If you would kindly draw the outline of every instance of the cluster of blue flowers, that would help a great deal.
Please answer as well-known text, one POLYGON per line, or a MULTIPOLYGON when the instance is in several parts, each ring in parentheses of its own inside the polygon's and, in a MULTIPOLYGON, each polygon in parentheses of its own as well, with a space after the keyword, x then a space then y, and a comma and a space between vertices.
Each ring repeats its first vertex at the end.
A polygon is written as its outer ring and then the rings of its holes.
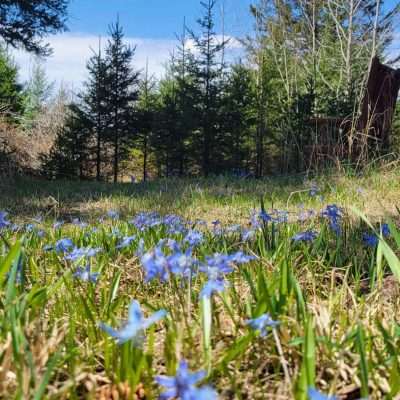
MULTIPOLYGON (((364 245, 368 247, 372 247, 373 248, 377 246, 379 242, 379 238, 375 233, 363 232, 363 237, 362 235, 364 245)), ((389 225, 385 223, 386 224, 382 224, 381 228, 381 232, 383 237, 389 237, 391 233, 390 230, 389 225)))
MULTIPOLYGON (((198 220, 193 224, 176 215, 161 216, 157 213, 148 212, 138 214, 129 222, 137 230, 133 232, 128 228, 117 227, 115 221, 119 221, 121 215, 116 211, 111 209, 101 221, 108 217, 112 222, 104 237, 112 242, 116 249, 128 252, 130 248, 135 247, 145 274, 145 282, 157 279, 164 283, 172 276, 184 279, 191 279, 199 275, 206 278, 200 292, 200 298, 210 298, 213 294, 224 291, 228 286, 227 276, 234 271, 237 266, 251 262, 255 257, 240 251, 229 254, 217 253, 207 256, 201 256, 201 247, 210 233, 200 230, 199 226, 207 223, 198 220), (158 227, 166 238, 161 240, 151 250, 145 251, 144 247, 143 232, 158 227)), ((204 371, 190 372, 187 361, 181 360, 175 376, 156 376, 156 382, 166 389, 161 395, 160 399, 210 400, 217 399, 217 394, 212 387, 198 385, 207 377, 204 371)), ((98 325, 100 329, 110 336, 120 345, 130 341, 136 346, 142 345, 147 329, 167 316, 167 312, 162 309, 145 318, 138 301, 134 300, 129 306, 127 319, 118 329, 102 322, 98 325)), ((96 283, 101 275, 91 269, 91 259, 104 250, 98 247, 84 246, 78 247, 70 237, 64 237, 43 247, 47 251, 54 251, 73 268, 73 277, 84 282, 96 283)), ((233 225, 223 229, 219 220, 212 223, 214 236, 225 234, 239 235, 244 242, 254 238, 258 232, 271 224, 288 223, 288 213, 280 210, 269 211, 253 212, 248 229, 244 229, 239 225, 233 225)), ((265 337, 281 323, 274 320, 270 314, 266 313, 244 321, 245 326, 265 337)), ((335 205, 328 205, 320 214, 328 221, 330 229, 338 235, 341 233, 342 209, 335 205)), ((42 218, 35 218, 34 223, 26 225, 22 228, 11 224, 5 212, 0 212, 0 230, 10 230, 23 229, 27 232, 35 232, 40 238, 42 231, 34 224, 43 224, 42 218)), ((292 238, 292 242, 312 242, 319 236, 316 231, 309 230, 295 234, 292 238)), ((96 230, 86 229, 89 225, 80 219, 76 218, 71 221, 74 226, 85 230, 83 237, 85 242, 96 230)), ((329 397, 310 387, 308 395, 311 400, 334 400, 336 397, 329 397)), ((363 241, 368 246, 375 247, 380 239, 377 235, 364 232, 363 241)), ((53 227, 59 239, 64 221, 55 221, 53 227)), ((381 229, 382 236, 387 237, 391 233, 388 224, 382 224, 381 229)), ((315 196, 318 192, 318 187, 312 187, 310 195, 315 196)), ((314 215, 308 211, 308 216, 314 215)))
MULTIPOLYGON (((183 359, 180 363, 175 376, 157 376, 155 381, 166 389, 160 396, 161 399, 179 399, 208 400, 217 399, 217 394, 211 387, 207 386, 197 387, 197 384, 206 377, 205 371, 200 371, 193 373, 189 371, 187 362, 183 359)), ((128 319, 119 329, 115 329, 104 323, 100 323, 99 327, 110 336, 120 345, 130 341, 136 346, 141 346, 143 343, 145 330, 154 324, 166 317, 167 313, 164 309, 157 311, 147 318, 145 318, 138 302, 135 300, 130 303, 128 314, 128 319)), ((280 323, 272 320, 269 314, 264 314, 254 319, 248 320, 246 322, 253 330, 258 331, 262 337, 266 335, 268 328, 274 328, 280 323)))
POLYGON ((199 271, 207 274, 208 280, 201 291, 201 296, 210 297, 213 292, 220 292, 224 290, 226 285, 225 279, 225 275, 233 271, 233 265, 242 264, 251 261, 254 257, 246 255, 241 251, 231 254, 216 254, 206 257, 205 262, 202 262, 195 257, 193 253, 193 245, 198 244, 202 236, 191 234, 189 240, 186 236, 182 243, 172 239, 165 239, 160 241, 157 246, 147 252, 139 250, 141 263, 144 269, 146 283, 156 278, 165 283, 168 280, 171 274, 179 277, 190 278, 194 276, 199 271), (185 250, 182 248, 185 243, 192 244, 185 250))
POLYGON ((328 219, 328 222, 331 229, 334 232, 339 236, 341 232, 341 228, 340 224, 342 217, 343 213, 342 209, 337 206, 338 205, 332 204, 334 205, 327 205, 325 209, 322 213, 322 216, 328 219))
POLYGON ((164 282, 168 280, 170 274, 176 275, 182 277, 187 277, 191 276, 192 271, 197 262, 192 256, 192 247, 190 247, 186 250, 182 250, 181 245, 174 240, 171 239, 167 240, 165 239, 160 241, 155 248, 148 252, 144 253, 142 249, 139 249, 139 255, 141 255, 141 263, 145 271, 145 277, 146 283, 157 278, 164 282))
POLYGON ((7 227, 11 224, 8 220, 7 217, 8 213, 3 211, 1 211, 0 214, 0 230, 7 227))
POLYGON ((221 292, 226 288, 227 284, 225 276, 233 271, 233 266, 235 265, 247 263, 254 259, 254 256, 249 256, 240 251, 229 255, 216 253, 212 256, 206 257, 206 262, 200 264, 199 270, 207 275, 208 280, 203 287, 200 293, 200 297, 211 297, 214 292, 221 292))

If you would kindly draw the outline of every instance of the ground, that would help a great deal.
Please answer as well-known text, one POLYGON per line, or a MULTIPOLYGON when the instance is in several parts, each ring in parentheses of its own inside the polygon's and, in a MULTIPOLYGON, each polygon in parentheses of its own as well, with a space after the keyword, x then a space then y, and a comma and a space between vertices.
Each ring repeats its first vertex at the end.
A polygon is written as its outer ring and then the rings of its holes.
POLYGON ((375 398, 395 398, 400 389, 399 261, 400 235, 397 231, 400 174, 394 165, 371 172, 329 174, 311 177, 299 176, 258 180, 217 177, 206 179, 168 179, 142 184, 101 184, 90 182, 45 181, 32 179, 2 180, 0 184, 0 209, 9 213, 0 216, 0 397, 72 399, 156 398, 165 388, 157 382, 156 375, 175 375, 180 361, 187 360, 191 371, 204 370, 206 375, 191 387, 193 398, 201 398, 199 388, 209 384, 221 399, 296 399, 317 398, 309 388, 344 399, 375 398), (140 305, 143 315, 133 313, 135 299, 140 305), (153 322, 146 319, 156 312, 153 322))

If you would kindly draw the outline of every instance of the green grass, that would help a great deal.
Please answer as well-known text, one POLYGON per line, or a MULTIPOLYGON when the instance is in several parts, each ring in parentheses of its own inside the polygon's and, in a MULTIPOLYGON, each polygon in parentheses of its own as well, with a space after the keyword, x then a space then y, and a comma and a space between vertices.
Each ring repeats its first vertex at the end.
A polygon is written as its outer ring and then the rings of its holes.
POLYGON ((10 220, 22 226, 17 230, 3 229, 0 240, 0 398, 39 399, 112 399, 112 393, 118 392, 120 399, 157 398, 161 390, 154 380, 155 375, 173 375, 181 359, 187 359, 192 370, 204 369, 208 374, 203 382, 215 387, 220 399, 306 399, 309 386, 345 399, 372 398, 395 398, 400 392, 400 329, 399 320, 400 236, 396 227, 399 216, 396 208, 400 185, 400 173, 394 169, 361 176, 327 175, 313 179, 320 189, 318 196, 310 196, 311 180, 296 178, 256 180, 236 180, 222 177, 204 180, 174 179, 135 185, 128 184, 114 185, 72 182, 52 182, 24 179, 0 182, 0 210, 8 211, 10 220), (155 280, 147 283, 137 250, 141 238, 148 252, 163 238, 182 240, 183 234, 168 232, 166 225, 158 225, 141 231, 128 221, 140 211, 156 211, 162 215, 177 214, 204 235, 204 240, 192 253, 201 264, 213 253, 230 254, 240 250, 256 258, 250 263, 235 266, 227 276, 228 285, 224 291, 213 295, 210 300, 198 298, 208 277, 193 268, 192 279, 170 276, 165 283, 155 280), (117 328, 126 317, 132 299, 139 301, 146 316, 164 308, 169 315, 146 331, 144 344, 138 347, 131 341, 121 345, 99 328, 100 321, 117 328), (44 247, 67 236, 79 247, 98 247, 103 250, 91 259, 92 270, 100 274, 97 283, 81 281, 73 276, 78 266, 54 251, 45 251, 44 247), (263 223, 250 241, 245 241, 235 229, 225 229, 236 223, 248 230, 251 210, 261 211, 262 206, 269 214, 274 209, 288 210, 288 223, 263 223), (340 236, 336 236, 320 213, 328 203, 343 207, 340 236), (267 313, 280 324, 263 336, 251 330, 245 320, 267 313), (319 236, 311 243, 295 242, 291 239, 296 233, 316 230, 319 236), (374 232, 381 238, 375 248, 364 246, 362 239, 363 231, 374 232), (136 235, 136 239, 125 249, 117 249, 122 237, 136 235), (379 228, 383 222, 390 224, 391 236, 383 239, 379 228), (120 219, 103 218, 109 209, 120 211, 120 219), (81 228, 68 222, 79 216, 89 225, 81 228), (221 220, 223 234, 216 234, 211 221, 221 220), (310 208, 315 212, 303 221, 297 217, 310 208), (60 229, 53 229, 53 222, 60 219, 67 221, 60 229), (38 215, 44 216, 41 222, 34 221, 38 215), (32 230, 26 224, 35 224, 32 230))

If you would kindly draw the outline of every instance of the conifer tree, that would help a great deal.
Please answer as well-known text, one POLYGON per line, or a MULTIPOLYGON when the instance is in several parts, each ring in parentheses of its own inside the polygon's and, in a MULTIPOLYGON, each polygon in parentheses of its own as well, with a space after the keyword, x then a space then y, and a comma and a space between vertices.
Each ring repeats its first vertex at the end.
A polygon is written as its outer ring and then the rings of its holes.
POLYGON ((54 87, 54 82, 49 82, 44 67, 37 59, 32 70, 31 77, 24 91, 24 124, 26 128, 32 128, 35 124, 35 122, 40 114, 45 111, 45 108, 52 94, 54 87))
POLYGON ((216 141, 218 133, 217 118, 220 98, 219 97, 221 78, 224 67, 221 61, 224 57, 220 57, 228 41, 218 41, 215 29, 215 18, 214 14, 217 0, 208 0, 200 2, 205 14, 197 21, 200 28, 200 34, 198 35, 189 29, 189 36, 193 40, 196 50, 195 61, 191 72, 201 92, 201 131, 200 144, 202 149, 201 162, 203 172, 206 176, 211 172, 215 172, 214 161, 216 157, 215 150, 218 145, 216 141))
POLYGON ((88 176, 89 169, 88 162, 90 155, 89 144, 91 133, 91 128, 90 121, 87 120, 84 113, 77 104, 70 104, 68 111, 68 115, 65 123, 58 134, 54 144, 49 154, 42 157, 42 170, 49 178, 56 179, 74 179, 78 178, 82 180, 88 176))
POLYGON ((155 125, 155 119, 157 104, 156 83, 154 77, 149 76, 148 65, 147 63, 144 76, 140 82, 139 95, 137 107, 137 130, 138 130, 136 143, 139 147, 142 153, 143 157, 142 171, 143 181, 147 181, 149 155, 150 155, 155 125))
POLYGON ((106 161, 102 159, 105 152, 104 146, 108 127, 111 119, 109 111, 108 90, 108 73, 109 69, 105 59, 102 55, 100 40, 98 51, 94 53, 87 63, 87 68, 89 75, 88 79, 84 85, 84 91, 81 95, 82 107, 86 115, 87 120, 90 121, 92 128, 92 134, 94 137, 94 147, 96 170, 96 180, 99 181, 102 179, 102 165, 106 161))
POLYGON ((16 121, 17 114, 21 112, 23 100, 22 93, 22 87, 18 82, 18 68, 7 51, 0 47, 0 111, 5 112, 12 119, 16 121))
POLYGON ((119 177, 119 162, 128 155, 129 147, 135 138, 136 130, 132 127, 133 117, 133 107, 138 97, 138 84, 139 72, 133 70, 131 64, 136 49, 124 43, 124 35, 123 30, 118 21, 117 23, 110 26, 110 38, 106 47, 106 52, 105 61, 107 65, 107 104, 105 105, 108 110, 110 118, 109 120, 107 140, 112 145, 113 151, 113 176, 114 182, 117 182, 119 177))
POLYGON ((256 101, 256 95, 254 77, 253 72, 247 67, 240 63, 233 65, 227 77, 227 81, 225 86, 223 102, 221 109, 222 115, 221 121, 224 134, 221 148, 225 157, 225 168, 242 173, 245 169, 248 174, 250 168, 251 153, 254 148, 254 134, 256 122, 256 110, 254 106, 256 101))

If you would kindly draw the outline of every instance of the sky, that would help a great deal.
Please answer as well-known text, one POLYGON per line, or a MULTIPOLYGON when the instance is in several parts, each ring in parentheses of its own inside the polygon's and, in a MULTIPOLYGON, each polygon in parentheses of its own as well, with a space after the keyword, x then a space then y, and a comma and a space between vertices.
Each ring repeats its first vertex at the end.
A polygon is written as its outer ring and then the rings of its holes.
MULTIPOLYGON (((134 61, 135 69, 144 69, 148 61, 149 72, 158 77, 162 76, 165 64, 169 58, 176 44, 176 34, 182 32, 184 18, 188 27, 196 28, 196 20, 201 14, 200 0, 70 0, 68 24, 69 32, 52 36, 47 39, 53 49, 53 55, 45 60, 43 64, 46 69, 49 80, 55 81, 57 85, 63 84, 79 89, 86 77, 86 62, 92 53, 92 49, 97 49, 100 35, 105 44, 109 24, 115 21, 118 17, 126 35, 127 42, 137 46, 134 61)), ((217 31, 221 32, 222 15, 224 15, 224 24, 226 35, 234 38, 241 37, 252 31, 253 23, 249 10, 249 5, 255 0, 219 0, 216 13, 217 31)), ((22 51, 18 51, 13 54, 20 69, 20 81, 28 80, 34 61, 30 55, 22 51)), ((232 55, 240 54, 237 41, 231 40, 232 55)), ((385 0, 388 8, 398 0, 385 0)), ((397 41, 393 46, 400 51, 400 45, 397 41)))
MULTIPOLYGON (((176 44, 176 37, 182 30, 184 19, 189 27, 196 28, 196 20, 201 14, 200 0, 72 0, 69 7, 68 32, 46 38, 53 49, 53 55, 45 60, 43 64, 46 69, 49 80, 62 84, 79 88, 86 77, 86 62, 92 53, 92 49, 97 49, 100 35, 105 44, 109 25, 118 18, 124 29, 127 42, 136 45, 136 53, 134 59, 134 66, 138 69, 144 69, 147 62, 151 73, 158 77, 162 76, 165 64, 169 58, 176 44)), ((219 0, 216 12, 217 31, 221 31, 221 22, 224 14, 225 33, 233 38, 242 36, 251 31, 252 20, 248 10, 252 0, 219 0)), ((15 51, 14 56, 16 61, 20 68, 20 81, 27 81, 35 61, 32 56, 22 51, 15 51)), ((231 45, 234 49, 239 43, 233 40, 231 45)))

